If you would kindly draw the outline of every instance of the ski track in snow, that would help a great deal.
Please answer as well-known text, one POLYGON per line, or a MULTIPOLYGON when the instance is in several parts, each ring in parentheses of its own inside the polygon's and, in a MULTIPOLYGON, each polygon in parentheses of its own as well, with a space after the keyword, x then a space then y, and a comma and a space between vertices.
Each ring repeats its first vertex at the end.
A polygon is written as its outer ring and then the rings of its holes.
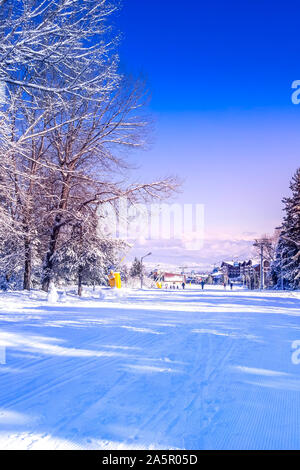
POLYGON ((0 449, 160 449, 300 449, 300 367, 291 362, 292 342, 300 338, 300 292, 251 292, 240 290, 229 292, 215 287, 202 291, 195 288, 181 291, 125 290, 121 293, 105 289, 105 299, 99 300, 99 293, 90 291, 82 300, 69 294, 65 303, 50 304, 42 293, 3 293, 0 297, 0 347, 6 346, 6 364, 0 364, 0 449))

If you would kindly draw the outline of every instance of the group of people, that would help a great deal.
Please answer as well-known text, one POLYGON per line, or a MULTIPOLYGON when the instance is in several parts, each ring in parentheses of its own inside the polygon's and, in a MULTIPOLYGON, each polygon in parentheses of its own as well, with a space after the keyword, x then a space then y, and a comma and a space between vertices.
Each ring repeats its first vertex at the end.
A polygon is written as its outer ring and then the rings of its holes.
MULTIPOLYGON (((169 288, 172 289, 179 289, 179 285, 174 282, 175 283, 171 284, 168 288, 168 283, 167 285, 166 283, 164 287, 167 289, 169 288)), ((200 284, 202 288, 203 291, 205 283, 205 282, 203 279, 200 283, 200 284)), ((182 289, 185 289, 186 283, 183 281, 181 285, 182 289)))
MULTIPOLYGON (((179 285, 174 282, 174 283, 169 286, 166 283, 164 287, 167 289, 179 289, 179 285)), ((228 284, 225 280, 223 284, 225 291, 227 287, 227 285, 229 285, 231 290, 233 289, 233 283, 232 281, 228 281, 228 284)), ((204 280, 201 280, 200 283, 202 290, 204 290, 205 282, 204 280)), ((183 281, 181 285, 182 289, 185 289, 186 283, 184 282, 183 281)))
MULTIPOLYGON (((179 289, 179 285, 174 282, 174 283, 169 286, 170 289, 179 289)), ((181 286, 183 290, 184 288, 185 290, 185 282, 182 282, 181 286)), ((168 289, 168 284, 165 284, 165 288, 168 289)))

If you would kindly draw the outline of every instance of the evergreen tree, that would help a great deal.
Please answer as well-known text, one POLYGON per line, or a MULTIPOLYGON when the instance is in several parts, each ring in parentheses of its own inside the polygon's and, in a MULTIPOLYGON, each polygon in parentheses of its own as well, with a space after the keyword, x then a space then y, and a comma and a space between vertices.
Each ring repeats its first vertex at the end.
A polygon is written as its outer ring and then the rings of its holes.
POLYGON ((282 280, 283 278, 283 286, 288 288, 295 289, 300 288, 300 168, 298 168, 291 181, 290 188, 292 193, 291 196, 283 199, 284 209, 285 214, 277 247, 275 261, 272 266, 272 275, 273 281, 276 287, 280 289, 282 280))
POLYGON ((130 271, 130 276, 131 278, 135 278, 140 277, 142 273, 142 269, 143 269, 141 261, 136 257, 135 258, 132 264, 130 271))

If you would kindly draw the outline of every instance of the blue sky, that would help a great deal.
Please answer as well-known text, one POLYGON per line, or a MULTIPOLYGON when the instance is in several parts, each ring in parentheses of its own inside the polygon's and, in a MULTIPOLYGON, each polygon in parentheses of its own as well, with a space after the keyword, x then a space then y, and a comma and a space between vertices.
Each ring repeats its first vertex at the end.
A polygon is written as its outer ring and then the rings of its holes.
MULTIPOLYGON (((120 51, 121 67, 128 72, 145 75, 152 94, 150 108, 156 120, 154 142, 150 151, 137 154, 134 158, 141 166, 138 172, 139 178, 178 173, 184 180, 183 191, 177 200, 181 202, 205 203, 206 243, 201 253, 187 254, 195 263, 204 264, 235 256, 246 256, 252 236, 271 231, 280 223, 282 212, 281 198, 288 193, 289 180, 299 164, 300 134, 300 105, 296 106, 291 102, 291 83, 300 77, 300 9, 296 2, 246 1, 222 1, 206 2, 191 0, 183 2, 167 0, 123 0, 123 8, 115 22, 124 35, 120 51)), ((170 262, 180 261, 172 254, 170 262)), ((139 254, 145 247, 136 247, 139 254)))

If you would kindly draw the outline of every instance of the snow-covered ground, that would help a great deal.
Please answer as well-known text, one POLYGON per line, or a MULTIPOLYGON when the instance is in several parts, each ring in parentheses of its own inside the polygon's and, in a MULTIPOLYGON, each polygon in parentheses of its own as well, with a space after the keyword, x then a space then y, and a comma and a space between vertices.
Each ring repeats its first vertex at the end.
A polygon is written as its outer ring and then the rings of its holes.
POLYGON ((300 293, 259 292, 187 289, 186 291, 128 290, 120 292, 105 290, 105 298, 97 291, 80 300, 70 294, 57 303, 50 303, 42 292, 0 294, 0 362, 4 362, 0 367, 0 449, 49 449, 88 448, 95 449, 166 448, 199 449, 300 449, 300 366, 292 362, 292 342, 300 339, 300 293))

